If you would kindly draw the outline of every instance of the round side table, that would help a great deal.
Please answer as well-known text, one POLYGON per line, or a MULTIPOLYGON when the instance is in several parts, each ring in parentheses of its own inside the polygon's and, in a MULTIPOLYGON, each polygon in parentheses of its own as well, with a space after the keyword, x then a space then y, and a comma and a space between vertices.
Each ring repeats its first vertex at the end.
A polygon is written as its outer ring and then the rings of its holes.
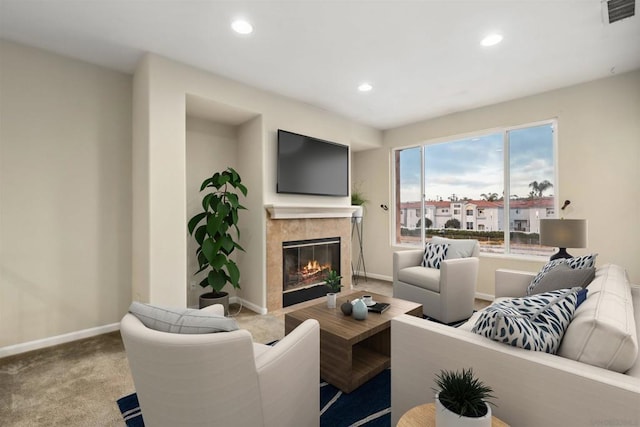
MULTIPOLYGON (((396 427, 435 427, 435 403, 429 403, 414 407, 405 413, 400 419, 396 427)), ((494 416, 492 416, 492 427, 508 427, 510 426, 494 416)))

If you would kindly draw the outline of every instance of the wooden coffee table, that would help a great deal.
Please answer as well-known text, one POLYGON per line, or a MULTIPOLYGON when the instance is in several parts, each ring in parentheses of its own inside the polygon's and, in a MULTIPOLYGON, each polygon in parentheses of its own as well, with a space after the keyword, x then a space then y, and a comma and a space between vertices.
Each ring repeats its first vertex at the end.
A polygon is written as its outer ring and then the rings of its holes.
POLYGON ((285 335, 307 319, 317 319, 320 325, 320 372, 321 378, 337 387, 345 393, 349 393, 390 366, 390 320, 398 315, 407 314, 422 317, 422 305, 420 304, 384 296, 369 292, 357 292, 337 298, 336 309, 328 309, 326 301, 285 314, 285 335), (374 301, 390 303, 390 308, 381 314, 370 312, 365 320, 356 320, 351 316, 345 316, 339 308, 343 302, 361 297, 363 295, 372 295, 374 301))

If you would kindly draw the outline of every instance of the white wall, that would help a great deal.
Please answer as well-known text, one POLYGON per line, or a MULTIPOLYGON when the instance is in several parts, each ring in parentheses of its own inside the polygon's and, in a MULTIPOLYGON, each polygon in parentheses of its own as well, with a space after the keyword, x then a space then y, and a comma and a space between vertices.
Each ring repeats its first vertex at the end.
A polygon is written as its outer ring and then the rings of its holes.
MULTIPOLYGON (((597 265, 612 262, 625 266, 633 282, 640 283, 640 223, 637 216, 640 208, 640 71, 629 73, 495 105, 436 118, 389 130, 384 132, 384 148, 355 153, 355 180, 366 183, 365 194, 371 200, 365 229, 366 261, 370 273, 390 277, 392 273, 392 251, 399 249, 390 244, 391 213, 392 209, 390 163, 391 148, 417 144, 427 141, 504 126, 511 126, 554 118, 558 119, 558 157, 559 181, 555 188, 560 201, 568 198, 572 202, 565 216, 569 218, 586 218, 589 222, 589 249, 572 249, 571 254, 578 255, 593 252, 599 253, 597 265), (390 211, 383 213, 379 208, 380 203, 389 204, 390 211)), ((516 268, 537 271, 545 260, 530 261, 501 257, 482 256, 478 292, 494 294, 494 271, 498 268, 516 268)))
POLYGON ((276 193, 276 132, 279 128, 359 147, 375 147, 381 144, 381 135, 379 131, 356 123, 330 112, 277 95, 256 89, 150 53, 141 62, 134 77, 134 117, 142 118, 134 121, 134 153, 139 153, 140 157, 134 156, 134 198, 149 201, 134 205, 134 266, 144 268, 146 272, 134 272, 134 298, 146 300, 156 304, 186 305, 185 280, 188 274, 186 260, 186 234, 185 149, 185 114, 187 94, 213 102, 217 108, 224 105, 235 111, 239 110, 261 117, 258 122, 248 122, 249 129, 242 140, 239 165, 247 169, 237 171, 252 184, 248 186, 250 194, 248 202, 252 207, 245 225, 248 229, 243 234, 252 237, 249 246, 241 236, 240 243, 249 252, 238 257, 242 278, 243 297, 255 308, 266 308, 265 285, 266 240, 264 203, 295 203, 319 205, 350 205, 349 197, 344 198, 280 195, 276 193))
POLYGON ((132 81, 131 76, 10 42, 0 42, 0 348, 119 322, 131 300, 131 113, 132 81))

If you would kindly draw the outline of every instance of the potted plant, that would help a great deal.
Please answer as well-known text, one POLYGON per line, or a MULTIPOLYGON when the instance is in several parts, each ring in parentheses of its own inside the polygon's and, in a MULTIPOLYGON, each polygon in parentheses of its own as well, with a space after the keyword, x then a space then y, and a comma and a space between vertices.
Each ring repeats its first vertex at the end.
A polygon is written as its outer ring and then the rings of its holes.
POLYGON ((353 212, 353 216, 356 222, 361 222, 363 215, 363 210, 364 206, 368 201, 364 196, 360 189, 356 185, 351 191, 351 202, 352 206, 356 206, 358 209, 353 212))
POLYGON ((339 293, 342 287, 341 282, 342 276, 338 275, 337 271, 333 270, 330 270, 325 277, 325 286, 329 287, 330 291, 327 295, 327 304, 328 308, 335 308, 336 306, 337 293, 339 293))
POLYGON ((474 376, 471 368, 459 372, 442 370, 436 377, 437 386, 435 399, 436 403, 436 427, 449 427, 453 426, 460 427, 472 426, 477 427, 491 426, 492 415, 488 400, 495 397, 491 394, 493 390, 474 376))
POLYGON ((217 303, 224 304, 226 315, 228 312, 228 302, 229 294, 221 291, 228 282, 234 288, 239 289, 240 272, 236 264, 230 257, 235 249, 245 251, 233 237, 233 228, 238 239, 241 235, 238 226, 238 211, 246 208, 239 203, 239 191, 243 196, 247 196, 247 189, 241 182, 241 177, 233 168, 229 167, 221 173, 216 172, 213 176, 204 180, 199 191, 209 190, 202 200, 203 211, 192 217, 188 223, 188 232, 194 236, 198 244, 196 252, 199 268, 195 274, 208 270, 207 276, 199 283, 203 288, 210 287, 212 291, 200 296, 200 308, 217 303))

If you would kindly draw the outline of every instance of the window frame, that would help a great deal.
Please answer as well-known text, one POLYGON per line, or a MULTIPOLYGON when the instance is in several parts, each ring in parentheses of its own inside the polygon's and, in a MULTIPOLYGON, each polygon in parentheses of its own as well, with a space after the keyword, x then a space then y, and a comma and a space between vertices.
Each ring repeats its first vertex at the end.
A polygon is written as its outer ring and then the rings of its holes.
MULTIPOLYGON (((414 144, 396 147, 392 147, 390 152, 391 160, 391 197, 394 208, 392 213, 389 217, 391 222, 390 242, 392 247, 417 248, 416 244, 398 242, 396 216, 399 210, 397 197, 399 193, 397 187, 400 182, 396 179, 397 167, 395 159, 399 151, 410 149, 419 148, 421 169, 421 209, 424 216, 425 210, 424 153, 425 147, 429 145, 458 141, 463 139, 476 138, 498 133, 502 133, 503 145, 503 161, 504 203, 503 228, 505 251, 499 254, 480 253, 485 256, 517 258, 533 258, 537 260, 548 257, 540 255, 511 254, 510 229, 509 225, 511 220, 510 215, 511 196, 510 191, 510 159, 509 132, 517 130, 547 125, 552 127, 552 144, 554 175, 554 197, 553 212, 559 212, 559 198, 560 190, 558 152, 558 137, 559 133, 558 118, 554 117, 549 119, 509 126, 500 127, 430 139, 414 144)), ((425 227, 421 225, 421 241, 425 243, 425 227)), ((443 208, 443 213, 449 210, 443 208)))

